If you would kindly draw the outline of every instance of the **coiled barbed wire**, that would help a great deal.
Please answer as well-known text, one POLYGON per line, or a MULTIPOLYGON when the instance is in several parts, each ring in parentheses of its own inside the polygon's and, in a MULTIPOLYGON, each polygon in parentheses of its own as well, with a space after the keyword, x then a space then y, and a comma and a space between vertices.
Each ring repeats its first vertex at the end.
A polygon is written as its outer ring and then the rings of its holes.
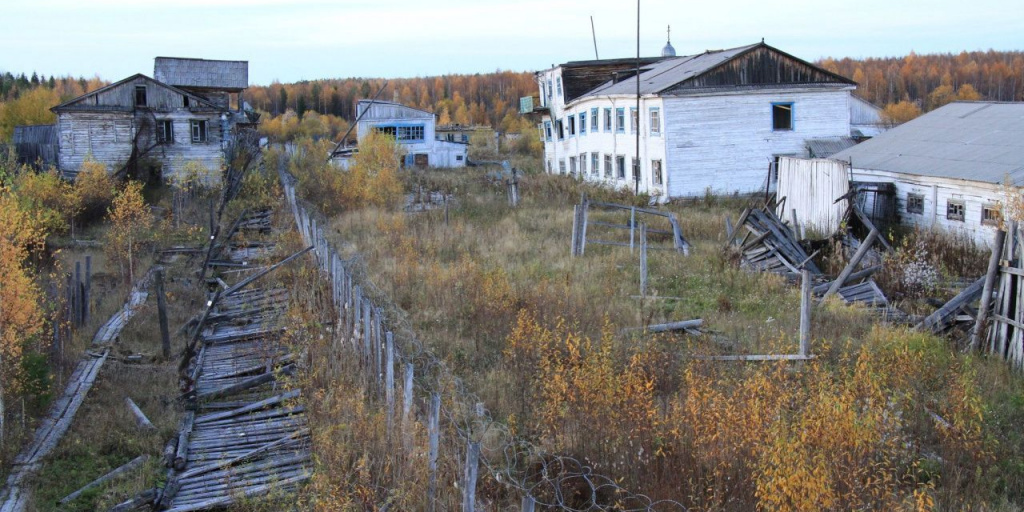
MULTIPOLYGON (((441 414, 464 444, 473 442, 480 443, 479 463, 494 481, 530 500, 537 509, 577 512, 607 511, 646 512, 685 511, 687 507, 675 500, 656 500, 644 494, 629 491, 609 477, 596 473, 592 466, 574 457, 550 453, 528 440, 516 435, 504 424, 493 419, 479 398, 452 369, 417 338, 406 313, 387 299, 387 294, 368 279, 365 262, 359 255, 343 260, 339 252, 326 241, 322 232, 327 220, 315 207, 296 197, 295 185, 299 180, 286 171, 283 154, 278 165, 279 176, 298 229, 306 244, 314 245, 319 267, 325 274, 331 270, 330 260, 341 262, 341 271, 360 284, 364 297, 382 317, 381 310, 386 310, 390 318, 382 319, 394 332, 394 359, 400 368, 407 362, 422 370, 414 376, 414 386, 427 395, 441 397, 441 414), (315 219, 317 226, 316 233, 312 232, 308 219, 315 219), (375 305, 372 295, 385 306, 375 305), (400 328, 404 335, 398 336, 400 328)), ((340 279, 331 275, 332 298, 342 296, 334 287, 340 279)), ((334 303, 338 316, 345 315, 346 304, 334 303)))

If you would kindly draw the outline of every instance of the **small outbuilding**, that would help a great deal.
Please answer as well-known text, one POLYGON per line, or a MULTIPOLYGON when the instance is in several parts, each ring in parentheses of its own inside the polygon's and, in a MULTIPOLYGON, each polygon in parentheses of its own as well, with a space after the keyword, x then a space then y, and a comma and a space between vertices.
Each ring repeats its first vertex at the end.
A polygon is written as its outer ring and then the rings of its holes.
MULTIPOLYGON (((463 167, 467 164, 468 141, 456 140, 439 140, 436 133, 436 115, 431 112, 410 107, 392 102, 368 99, 359 101, 357 105, 357 141, 361 141, 372 131, 392 136, 405 153, 403 165, 409 167, 463 167)), ((353 149, 340 144, 331 152, 331 161, 343 168, 348 168, 349 159, 354 154, 353 149)))

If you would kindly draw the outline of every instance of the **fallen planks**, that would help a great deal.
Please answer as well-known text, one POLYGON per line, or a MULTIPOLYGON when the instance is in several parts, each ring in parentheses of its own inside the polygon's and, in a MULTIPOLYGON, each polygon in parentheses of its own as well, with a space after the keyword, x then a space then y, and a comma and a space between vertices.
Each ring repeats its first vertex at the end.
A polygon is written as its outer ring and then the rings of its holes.
POLYGON ((86 356, 80 360, 60 398, 55 401, 37 429, 31 442, 15 459, 1 496, 0 512, 19 512, 25 509, 29 500, 28 487, 24 484, 39 470, 42 461, 57 445, 70 426, 78 410, 92 386, 110 351, 110 347, 127 323, 148 297, 149 282, 153 272, 151 268, 133 287, 124 306, 99 328, 93 339, 93 346, 103 347, 99 357, 86 356))
POLYGON ((802 268, 807 268, 814 276, 821 275, 821 272, 794 236, 792 230, 766 208, 753 209, 748 207, 741 215, 734 232, 726 242, 731 245, 744 227, 747 232, 738 243, 741 255, 741 267, 753 270, 785 274, 799 274, 802 268))

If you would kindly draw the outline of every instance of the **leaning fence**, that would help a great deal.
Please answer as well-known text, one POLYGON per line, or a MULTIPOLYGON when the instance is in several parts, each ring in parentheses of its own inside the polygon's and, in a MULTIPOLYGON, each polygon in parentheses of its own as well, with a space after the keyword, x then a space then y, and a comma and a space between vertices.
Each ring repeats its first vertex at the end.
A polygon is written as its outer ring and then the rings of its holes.
POLYGON ((342 342, 334 345, 335 357, 355 357, 358 361, 370 396, 374 396, 385 409, 388 436, 398 424, 406 432, 413 422, 427 423, 429 488, 424 500, 426 510, 445 510, 453 507, 456 497, 442 494, 454 487, 439 483, 439 460, 454 461, 459 466, 458 499, 462 511, 471 511, 491 505, 479 501, 478 488, 488 488, 493 495, 499 490, 504 502, 517 503, 522 511, 547 510, 576 511, 655 511, 686 510, 679 502, 655 499, 622 488, 612 478, 596 474, 588 464, 575 458, 553 454, 515 435, 505 425, 491 418, 483 403, 443 361, 435 356, 414 336, 398 312, 370 297, 385 297, 369 280, 361 277, 356 261, 343 259, 325 237, 325 218, 296 196, 295 180, 281 165, 279 171, 286 197, 304 242, 313 246, 317 264, 327 277, 336 316, 334 320, 344 334, 342 342), (399 394, 401 398, 401 416, 396 417, 399 394))

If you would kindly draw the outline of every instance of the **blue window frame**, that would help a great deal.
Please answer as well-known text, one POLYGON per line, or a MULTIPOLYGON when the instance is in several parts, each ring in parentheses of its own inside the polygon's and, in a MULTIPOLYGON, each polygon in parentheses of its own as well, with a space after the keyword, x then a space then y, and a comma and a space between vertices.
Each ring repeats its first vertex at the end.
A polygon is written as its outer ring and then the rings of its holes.
POLYGON ((425 124, 389 123, 389 124, 377 125, 374 128, 377 132, 389 135, 395 139, 397 143, 408 143, 423 142, 425 138, 425 124))
POLYGON ((616 120, 615 131, 618 133, 624 133, 625 129, 625 112, 624 108, 616 108, 616 120))
POLYGON ((795 129, 794 114, 794 102, 772 102, 771 106, 772 116, 772 125, 773 131, 786 131, 795 129))
POLYGON ((575 115, 570 114, 568 117, 568 135, 571 137, 576 135, 576 119, 575 115))
POLYGON ((562 99, 563 97, 562 82, 560 77, 556 77, 556 82, 557 92, 559 99, 562 99))
POLYGON ((603 112, 604 114, 604 132, 612 132, 612 108, 604 108, 603 112))
POLYGON ((661 126, 660 111, 659 107, 651 107, 649 110, 650 135, 655 136, 660 136, 661 132, 661 126))
POLYGON ((586 135, 587 131, 587 126, 586 122, 587 118, 587 114, 585 112, 581 112, 578 114, 579 118, 579 131, 580 135, 586 135))
MULTIPOLYGON (((556 135, 559 140, 564 140, 565 135, 564 132, 564 126, 563 121, 560 119, 556 121, 556 135)), ((562 162, 563 167, 565 162, 562 162)))
POLYGON ((590 113, 591 117, 591 132, 596 133, 599 131, 599 123, 598 108, 592 108, 590 113))
POLYGON ((552 140, 552 126, 551 121, 544 121, 545 140, 549 142, 552 140))

